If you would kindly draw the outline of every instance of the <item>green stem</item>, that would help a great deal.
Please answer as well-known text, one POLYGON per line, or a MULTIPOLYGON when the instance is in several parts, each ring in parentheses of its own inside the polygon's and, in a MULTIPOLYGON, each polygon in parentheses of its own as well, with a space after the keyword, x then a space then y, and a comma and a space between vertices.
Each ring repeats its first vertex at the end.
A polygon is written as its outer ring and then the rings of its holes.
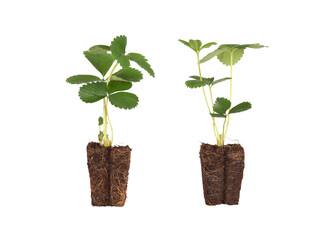
MULTIPOLYGON (((214 133, 216 129, 216 135, 217 133, 216 137, 217 141, 217 145, 220 146, 221 142, 220 135, 217 127, 216 122, 214 117, 212 117, 213 121, 214 133)), ((209 90, 212 104, 214 103, 212 92, 211 86, 209 86, 209 90)))
POLYGON ((109 82, 114 71, 118 65, 120 63, 117 62, 110 73, 110 74, 107 79, 107 85, 108 87, 109 82))
POLYGON ((113 140, 113 128, 111 123, 110 120, 108 112, 108 103, 109 99, 107 96, 107 100, 105 101, 107 101, 106 108, 106 113, 108 120, 111 130, 111 135, 110 146, 112 146, 113 140))
MULTIPOLYGON (((108 97, 105 97, 103 100, 103 109, 104 133, 104 146, 107 147, 111 146, 113 142, 113 129, 110 120, 108 112, 108 101, 109 101, 108 97), (109 142, 109 138, 107 136, 107 120, 108 120, 111 130, 111 139, 109 142)), ((113 68, 112 69, 109 76, 108 77, 106 81, 108 87, 108 85, 112 75, 114 72, 119 63, 117 62, 113 68)))
MULTIPOLYGON (((233 62, 233 50, 231 50, 230 55, 230 101, 232 105, 232 78, 233 62)), ((224 145, 225 139, 228 129, 230 117, 230 114, 229 113, 231 109, 231 105, 228 111, 227 118, 225 119, 226 123, 226 127, 225 132, 222 136, 223 136, 222 139, 222 145, 224 145)), ((224 130, 224 123, 223 125, 223 132, 224 130)))
POLYGON ((104 133, 104 137, 103 135, 104 141, 104 145, 105 147, 109 147, 109 145, 107 135, 107 117, 106 102, 106 98, 104 98, 103 101, 103 119, 104 133))
POLYGON ((221 142, 221 146, 225 145, 224 144, 225 138, 222 138, 226 135, 224 133, 225 129, 226 119, 225 117, 223 124, 222 137, 221 142))
MULTIPOLYGON (((221 141, 217 127, 215 122, 215 118, 213 117, 212 116, 213 126, 213 130, 217 141, 217 145, 220 146, 221 141)), ((212 113, 207 99, 204 87, 202 87, 203 93, 205 100, 209 113, 210 114, 212 113)), ((198 65, 199 71, 200 81, 202 81, 202 77, 201 70, 200 61, 199 52, 197 52, 198 65)), ((211 89, 209 86, 210 90, 212 103, 210 104, 213 104, 211 89)))

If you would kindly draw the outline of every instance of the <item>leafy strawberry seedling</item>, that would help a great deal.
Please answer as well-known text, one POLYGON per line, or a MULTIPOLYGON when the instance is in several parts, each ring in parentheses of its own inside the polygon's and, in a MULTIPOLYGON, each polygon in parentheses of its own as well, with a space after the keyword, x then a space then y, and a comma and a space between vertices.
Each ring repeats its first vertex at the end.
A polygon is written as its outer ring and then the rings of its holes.
POLYGON ((178 40, 195 52, 197 58, 199 75, 190 77, 191 79, 185 82, 186 86, 190 88, 202 88, 203 93, 209 113, 212 119, 213 129, 217 142, 217 146, 223 146, 224 144, 229 124, 230 116, 231 114, 245 111, 251 108, 251 104, 248 102, 243 102, 231 108, 232 102, 232 80, 233 82, 232 73, 233 67, 242 57, 246 48, 261 48, 266 46, 258 44, 246 44, 242 45, 236 44, 225 44, 221 45, 215 50, 204 57, 205 58, 200 59, 200 51, 205 48, 208 48, 217 43, 212 42, 202 45, 201 40, 191 40, 188 41, 178 40), (207 78, 202 76, 200 64, 212 59, 213 57, 217 57, 220 62, 227 66, 230 66, 230 76, 216 80, 212 77, 207 78), (216 98, 215 103, 213 97, 212 88, 215 84, 227 81, 228 79, 230 82, 230 91, 229 100, 225 98, 216 98), (224 118, 222 133, 220 134, 214 118, 224 118), (206 94, 205 87, 208 87, 210 100, 209 102, 206 94))
POLYGON ((103 104, 103 117, 99 117, 98 121, 99 129, 99 133, 98 137, 100 145, 107 147, 111 146, 113 142, 113 129, 110 120, 108 108, 108 103, 118 108, 125 109, 130 109, 135 108, 138 104, 138 97, 134 94, 126 91, 132 87, 133 83, 141 81, 143 76, 140 70, 131 67, 131 63, 134 62, 139 66, 146 71, 153 77, 155 76, 154 72, 147 60, 144 56, 138 53, 130 53, 126 54, 127 37, 122 35, 113 39, 110 45, 96 45, 83 53, 88 60, 97 70, 101 75, 101 77, 90 75, 78 75, 72 76, 67 79, 67 82, 73 84, 84 84, 80 87, 79 96, 82 101, 86 103, 93 103, 102 100, 103 104), (111 135, 110 140, 107 131, 108 123, 111 130, 111 135), (117 70, 120 66, 122 69, 117 70), (109 71, 110 72, 106 78, 106 76, 109 71), (104 129, 100 129, 102 125, 104 129))

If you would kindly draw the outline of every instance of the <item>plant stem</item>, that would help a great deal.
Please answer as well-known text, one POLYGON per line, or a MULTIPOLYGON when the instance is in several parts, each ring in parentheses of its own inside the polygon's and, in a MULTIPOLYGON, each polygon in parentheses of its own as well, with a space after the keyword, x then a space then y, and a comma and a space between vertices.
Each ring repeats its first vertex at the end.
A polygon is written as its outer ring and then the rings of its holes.
MULTIPOLYGON (((107 147, 111 146, 113 142, 113 129, 110 120, 108 112, 108 101, 109 101, 108 97, 105 97, 103 100, 103 109, 104 133, 104 146, 107 147), (111 129, 111 139, 109 142, 109 138, 107 136, 107 118, 111 129)), ((106 81, 108 87, 108 85, 112 75, 119 63, 118 64, 118 61, 112 69, 109 76, 108 77, 106 81)))
POLYGON ((104 98, 103 101, 103 119, 104 133, 104 137, 103 135, 104 141, 104 146, 106 147, 110 146, 108 145, 107 132, 107 118, 106 103, 106 98, 104 98))
MULTIPOLYGON (((220 146, 221 143, 219 133, 215 122, 215 118, 213 117, 212 116, 213 126, 213 130, 217 141, 217 145, 220 146)), ((207 99, 204 87, 202 87, 203 92, 205 100, 209 113, 210 114, 212 113, 207 99)), ((197 52, 198 65, 199 71, 200 81, 202 81, 202 76, 201 72, 200 61, 199 52, 197 52)), ((210 89, 212 103, 210 104, 213 104, 212 94, 211 91, 211 87, 209 87, 210 89)))
MULTIPOLYGON (((216 123, 214 116, 212 119, 213 119, 214 132, 216 129, 216 134, 217 134, 216 138, 217 140, 217 144, 220 146, 221 141, 220 136, 216 123)), ((209 86, 209 90, 212 104, 214 103, 212 92, 211 86, 209 86)))
MULTIPOLYGON (((233 50, 231 50, 230 55, 230 101, 232 105, 232 78, 233 62, 233 50)), ((230 113, 229 113, 231 109, 231 105, 228 111, 227 119, 225 119, 226 123, 226 127, 225 132, 222 136, 223 137, 222 140, 222 145, 224 145, 225 139, 228 129, 230 117, 230 113)), ((223 125, 223 132, 224 130, 224 123, 223 125)))
POLYGON ((107 96, 106 112, 107 110, 106 114, 108 118, 108 120, 111 130, 111 137, 110 146, 112 146, 113 140, 113 128, 111 123, 110 120, 108 112, 108 102, 109 100, 107 96))
POLYGON ((107 79, 107 86, 108 86, 110 79, 114 71, 118 65, 120 63, 117 62, 110 73, 110 74, 107 79))
POLYGON ((225 141, 225 137, 223 136, 225 136, 224 131, 225 129, 226 119, 225 117, 223 124, 222 137, 221 142, 221 146, 223 146, 225 141))

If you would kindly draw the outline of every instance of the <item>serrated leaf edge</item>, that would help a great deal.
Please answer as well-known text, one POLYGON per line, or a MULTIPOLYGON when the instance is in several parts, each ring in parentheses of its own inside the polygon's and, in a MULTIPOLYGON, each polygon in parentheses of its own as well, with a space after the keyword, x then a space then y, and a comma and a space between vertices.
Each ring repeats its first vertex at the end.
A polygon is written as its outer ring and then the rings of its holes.
MULTIPOLYGON (((135 94, 134 94, 137 98, 137 103, 134 107, 130 108, 120 107, 115 105, 111 102, 110 101, 110 99, 111 95, 118 93, 120 92, 115 92, 116 93, 112 93, 110 96, 109 94, 109 101, 113 106, 119 108, 120 109, 129 110, 133 109, 137 107, 139 103, 139 97, 135 94)), ((120 91, 123 92, 125 91, 120 91)), ((128 93, 130 92, 125 92, 128 93)))

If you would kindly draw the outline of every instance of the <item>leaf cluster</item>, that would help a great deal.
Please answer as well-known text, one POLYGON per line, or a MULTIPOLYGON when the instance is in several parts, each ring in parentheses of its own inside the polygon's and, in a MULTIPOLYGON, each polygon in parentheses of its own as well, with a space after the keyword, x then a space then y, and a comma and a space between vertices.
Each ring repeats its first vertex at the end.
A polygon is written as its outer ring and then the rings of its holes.
MULTIPOLYGON (((232 65, 236 64, 242 57, 246 48, 251 48, 256 49, 266 47, 257 43, 255 44, 224 44, 220 45, 217 49, 208 54, 197 63, 199 64, 205 62, 211 59, 216 56, 219 60, 221 62, 226 65, 231 65, 231 55, 232 57, 232 65)), ((223 98, 217 98, 213 106, 213 113, 209 113, 213 117, 219 117, 226 118, 229 114, 241 112, 245 111, 251 108, 251 103, 247 102, 243 102, 231 108, 231 103, 229 99, 223 98)), ((185 85, 190 89, 197 88, 207 86, 211 87, 217 84, 232 79, 229 77, 222 78, 217 80, 213 77, 208 78, 194 75, 195 76, 190 76, 190 80, 186 80, 185 85)), ((198 54, 203 48, 207 48, 217 43, 211 42, 204 45, 203 46, 200 40, 193 40, 185 41, 180 39, 179 41, 196 52, 198 54)))
POLYGON ((185 45, 190 48, 194 51, 198 53, 202 50, 202 49, 212 47, 210 46, 215 45, 218 43, 214 42, 210 42, 203 45, 202 46, 202 42, 199 40, 192 40, 192 39, 188 41, 189 42, 179 39, 179 41, 185 45))
POLYGON ((191 79, 186 81, 185 84, 188 88, 197 88, 207 86, 207 85, 211 87, 218 83, 220 83, 230 79, 232 79, 228 77, 224 78, 222 78, 217 80, 216 81, 214 77, 208 78, 196 76, 190 76, 191 79))
POLYGON ((124 109, 131 109, 137 106, 139 100, 135 94, 123 91, 129 90, 132 86, 132 83, 141 81, 143 79, 143 75, 140 70, 131 67, 131 63, 134 62, 154 78, 155 74, 148 61, 142 54, 136 53, 130 53, 126 54, 127 37, 123 35, 114 38, 110 45, 96 45, 91 47, 88 51, 84 51, 84 55, 102 76, 101 78, 93 75, 75 75, 67 78, 67 82, 73 84, 85 84, 79 88, 79 96, 81 100, 87 103, 94 103, 106 97, 109 99, 110 103, 116 107, 124 109), (114 73, 113 72, 118 64, 123 68, 114 73), (113 65, 114 66, 108 78, 104 78, 113 65))
POLYGON ((228 114, 236 113, 245 111, 251 109, 252 106, 251 103, 247 102, 243 102, 237 105, 230 109, 231 105, 231 101, 225 98, 216 98, 213 108, 214 113, 209 114, 213 117, 217 117, 226 118, 228 114))
POLYGON ((246 48, 251 48, 256 49, 265 47, 267 47, 260 44, 256 43, 254 44, 224 44, 220 45, 217 49, 212 52, 208 54, 203 58, 202 58, 200 62, 203 63, 211 59, 216 56, 220 62, 227 66, 231 64, 230 58, 231 60, 231 53, 232 55, 232 65, 234 65, 238 62, 239 62, 243 55, 246 48))

